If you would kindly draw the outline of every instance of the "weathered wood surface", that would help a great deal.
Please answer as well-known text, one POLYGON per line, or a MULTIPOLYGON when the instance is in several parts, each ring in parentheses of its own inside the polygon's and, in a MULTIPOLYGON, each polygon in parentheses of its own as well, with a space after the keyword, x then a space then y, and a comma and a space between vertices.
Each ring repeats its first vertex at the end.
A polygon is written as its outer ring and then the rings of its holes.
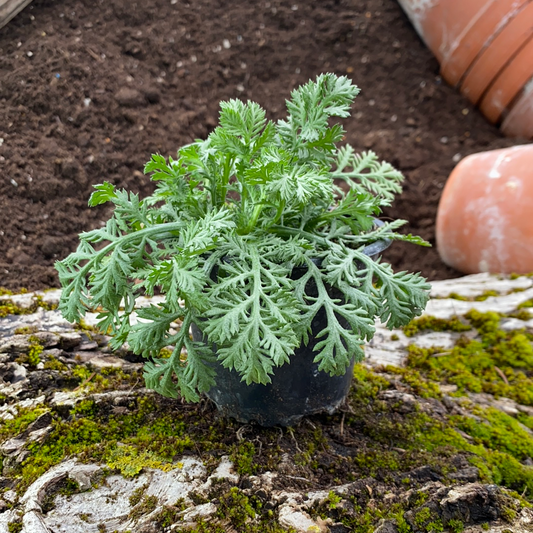
MULTIPOLYGON (((82 389, 64 390, 53 386, 30 396, 30 382, 38 375, 52 374, 41 361, 34 369, 18 361, 19 355, 27 352, 36 340, 42 347, 41 359, 52 356, 97 370, 104 368, 122 369, 126 373, 141 369, 142 363, 128 362, 64 320, 58 311, 38 307, 34 313, 0 316, 0 369, 5 368, 0 380, 0 423, 13 419, 28 409, 42 408, 43 412, 24 432, 0 443, 0 533, 97 533, 103 530, 121 532, 184 531, 195 526, 200 519, 217 524, 220 519, 220 498, 211 497, 211 485, 241 487, 246 497, 264 498, 280 528, 298 533, 322 533, 345 532, 349 529, 336 521, 338 509, 348 509, 354 493, 383 494, 390 503, 407 502, 423 493, 428 498, 402 514, 411 531, 420 533, 431 530, 418 527, 425 508, 443 517, 453 517, 464 528, 463 533, 533 533, 533 510, 502 488, 479 481, 477 467, 459 467, 457 480, 450 484, 430 480, 420 489, 405 485, 385 484, 370 477, 345 484, 336 483, 321 491, 301 476, 301 471, 287 459, 275 469, 255 476, 238 475, 228 455, 221 457, 213 472, 197 455, 183 455, 169 471, 146 467, 135 477, 127 477, 109 469, 107 464, 83 463, 76 457, 67 457, 44 473, 23 491, 17 492, 6 475, 27 459, 28 445, 44 442, 51 431, 54 418, 87 400, 116 409, 129 409, 137 400, 150 394, 143 387, 94 393, 82 389), (173 524, 162 529, 159 513, 170 508, 177 510, 173 524), (76 490, 63 494, 58 490, 67 479, 76 490), (305 485, 286 488, 287 480, 292 478, 305 485), (317 504, 324 506, 326 519, 316 515, 317 504), (185 503, 182 510, 177 509, 176 501, 185 503), (149 501, 156 502, 155 508, 144 505, 149 501), (332 490, 338 500, 331 500, 332 490), (34 333, 21 333, 26 328, 34 333)), ((446 318, 473 310, 508 313, 533 297, 533 279, 529 277, 510 278, 480 274, 457 279, 432 282, 431 302, 425 314, 446 318), (492 295, 481 301, 474 299, 490 292, 492 295)), ((497 398, 485 393, 471 394, 465 401, 449 395, 443 385, 443 400, 417 398, 400 384, 400 388, 384 390, 379 397, 381 402, 388 402, 399 413, 420 412, 441 418, 447 412, 468 414, 462 407, 471 403, 483 408, 489 407, 514 417, 521 413, 533 416, 533 409, 508 398, 497 398)), ((376 335, 365 347, 366 363, 376 368, 382 365, 402 365, 409 346, 451 348, 460 334, 448 331, 421 330, 412 337, 406 337, 401 329, 390 331, 378 324, 376 335)), ((0 295, 0 305, 8 299, 20 308, 31 308, 39 297, 40 304, 58 304, 60 289, 15 295, 0 295)), ((533 319, 501 317, 500 328, 506 330, 515 329, 533 332, 533 319)), ((375 529, 375 533, 399 533, 396 523, 387 518, 375 529)), ((138 306, 161 302, 159 297, 137 301, 138 306)), ((96 323, 96 315, 90 312, 85 319, 86 326, 96 323)), ((412 471, 425 476, 426 466, 412 471)), ((472 337, 478 333, 473 330, 464 334, 472 337)), ((352 504, 354 516, 359 512, 352 504)))
POLYGON ((33 0, 0 0, 0 29, 4 26, 14 17, 28 5, 33 0))

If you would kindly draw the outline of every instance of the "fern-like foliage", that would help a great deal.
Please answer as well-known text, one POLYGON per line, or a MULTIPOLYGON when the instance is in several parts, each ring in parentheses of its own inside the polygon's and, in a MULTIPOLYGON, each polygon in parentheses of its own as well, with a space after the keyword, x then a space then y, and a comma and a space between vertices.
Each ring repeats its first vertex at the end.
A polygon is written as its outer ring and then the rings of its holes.
POLYGON ((99 308, 100 329, 111 333, 113 348, 126 343, 135 352, 146 357, 145 376, 147 386, 165 395, 195 401, 214 384, 216 363, 237 371, 247 383, 268 383, 275 367, 289 363, 295 348, 315 335, 316 360, 322 372, 343 374, 353 358, 362 359, 364 342, 372 338, 376 316, 391 327, 402 325, 421 313, 428 299, 429 284, 417 274, 394 273, 389 265, 373 258, 371 242, 402 240, 427 245, 421 238, 397 233, 404 220, 376 224, 376 218, 401 190, 402 175, 371 152, 356 154, 350 146, 336 147, 345 130, 331 118, 348 116, 351 104, 359 90, 347 77, 325 74, 293 91, 287 105, 288 117, 275 123, 267 120, 265 111, 256 103, 233 100, 221 103, 219 126, 205 139, 180 148, 175 159, 154 155, 144 168, 156 183, 155 193, 144 199, 105 182, 97 186, 88 203, 93 207, 110 201, 115 211, 104 227, 81 234, 78 250, 56 265, 63 288, 60 310, 69 321, 79 321, 87 310, 99 308), (165 296, 164 303, 135 310, 136 297, 157 292, 165 296), (327 318, 324 329, 315 332, 311 326, 318 312, 327 318), (203 334, 204 342, 191 341, 189 330, 193 323, 203 334), (160 357, 161 349, 172 347, 171 357, 160 357), (210 346, 217 345, 216 356, 210 346))

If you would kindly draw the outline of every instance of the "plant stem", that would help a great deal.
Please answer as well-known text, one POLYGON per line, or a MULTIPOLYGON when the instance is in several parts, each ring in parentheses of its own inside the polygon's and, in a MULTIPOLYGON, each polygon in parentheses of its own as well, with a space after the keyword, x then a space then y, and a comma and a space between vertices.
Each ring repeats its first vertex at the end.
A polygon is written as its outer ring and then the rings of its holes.
POLYGON ((331 242, 327 239, 299 229, 280 226, 275 225, 269 228, 270 231, 279 235, 286 236, 293 236, 302 237, 309 241, 326 246, 330 246, 331 242))
POLYGON ((248 234, 253 231, 256 225, 258 219, 262 211, 263 207, 262 198, 259 203, 255 205, 254 209, 248 223, 244 229, 239 232, 242 236, 248 234))
MULTIPOLYGON (((161 233, 160 238, 173 237, 172 232, 183 228, 183 222, 173 222, 171 223, 165 223, 152 227, 143 229, 127 235, 121 236, 103 248, 80 269, 79 274, 86 275, 87 273, 95 263, 105 256, 118 245, 123 245, 131 241, 140 240, 144 241, 146 236, 161 233)), ((80 238, 83 239, 84 234, 80 234, 80 238)))

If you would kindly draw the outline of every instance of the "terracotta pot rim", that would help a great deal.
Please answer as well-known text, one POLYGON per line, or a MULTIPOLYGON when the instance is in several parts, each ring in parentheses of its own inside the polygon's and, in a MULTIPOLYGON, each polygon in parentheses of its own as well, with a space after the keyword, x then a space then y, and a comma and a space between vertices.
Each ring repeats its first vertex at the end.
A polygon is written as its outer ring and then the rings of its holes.
POLYGON ((531 77, 533 73, 533 33, 528 39, 519 49, 512 59, 487 88, 479 104, 481 110, 490 122, 495 124, 499 122, 504 114, 510 107, 514 100, 531 77))
POLYGON ((509 110, 504 114, 501 129, 506 136, 528 139, 533 139, 533 76, 525 85, 509 107, 509 110))
POLYGON ((479 104, 494 82, 514 59, 524 45, 533 35, 533 28, 531 22, 533 15, 533 4, 531 0, 520 8, 513 17, 500 30, 480 52, 464 73, 460 83, 460 90, 475 105, 479 104))
POLYGON ((461 36, 453 42, 453 46, 443 58, 441 65, 441 73, 443 77, 450 85, 455 86, 461 83, 469 69, 497 37, 513 19, 517 17, 530 0, 494 0, 486 5, 484 11, 480 12, 478 17, 469 24, 461 36))

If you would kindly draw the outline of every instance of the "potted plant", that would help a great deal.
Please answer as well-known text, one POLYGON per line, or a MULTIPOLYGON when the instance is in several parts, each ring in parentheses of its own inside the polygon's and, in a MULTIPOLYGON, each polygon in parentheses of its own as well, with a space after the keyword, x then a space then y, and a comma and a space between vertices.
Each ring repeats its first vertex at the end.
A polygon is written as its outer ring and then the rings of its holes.
POLYGON ((269 121, 258 103, 233 100, 221 103, 220 124, 208 137, 181 148, 176 159, 153 155, 144 170, 158 183, 154 194, 144 199, 106 183, 96 185, 88 205, 114 203, 114 213, 103 228, 81 234, 77 251, 56 264, 63 290, 59 308, 67 320, 78 321, 88 309, 99 309, 99 327, 112 335, 112 348, 127 344, 131 350, 146 357, 145 378, 147 386, 164 395, 195 401, 206 392, 224 412, 244 421, 254 419, 266 425, 293 423, 304 414, 335 408, 347 392, 354 362, 364 358, 362 345, 373 336, 376 316, 391 328, 403 325, 421 313, 427 301, 429 285, 419 274, 397 273, 375 256, 394 239, 426 244, 421 238, 395 233, 405 221, 377 222, 375 218, 401 189, 402 175, 371 152, 356 154, 349 145, 338 147, 345 130, 329 118, 349 116, 350 106, 359 91, 348 78, 325 73, 292 92, 286 120, 269 121), (135 309, 138 295, 164 294, 164 303, 135 309), (276 384, 282 370, 288 387, 286 398, 276 384), (329 382, 333 393, 316 391, 315 382, 329 382), (165 347, 173 347, 169 358, 159 355, 165 347))

